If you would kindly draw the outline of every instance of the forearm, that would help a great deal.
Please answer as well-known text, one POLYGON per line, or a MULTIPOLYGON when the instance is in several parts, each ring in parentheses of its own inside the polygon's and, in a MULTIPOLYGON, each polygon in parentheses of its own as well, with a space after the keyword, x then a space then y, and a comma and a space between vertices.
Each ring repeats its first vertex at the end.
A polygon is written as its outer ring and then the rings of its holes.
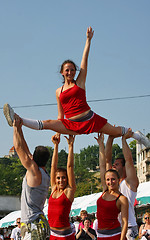
POLYGON ((109 136, 107 140, 106 147, 105 148, 106 162, 106 170, 110 169, 112 166, 112 151, 113 139, 115 139, 111 136, 109 136))
POLYGON ((126 239, 126 235, 128 227, 128 222, 127 221, 123 223, 122 226, 121 236, 120 240, 125 240, 126 239))
POLYGON ((76 188, 75 176, 74 171, 74 155, 73 148, 73 144, 69 145, 69 150, 67 164, 68 181, 68 183, 72 190, 75 192, 76 188))
POLYGON ((100 168, 104 168, 102 169, 106 171, 106 163, 105 150, 104 143, 100 142, 102 143, 99 143, 99 164, 100 168))
POLYGON ((52 157, 51 168, 56 169, 57 169, 58 159, 58 144, 55 144, 54 147, 53 156, 52 157))
POLYGON ((29 149, 23 135, 22 128, 20 127, 14 127, 13 142, 15 149, 17 152, 21 150, 22 150, 28 154, 29 152, 30 154, 29 149))
POLYGON ((128 161, 129 159, 132 160, 132 154, 130 149, 127 143, 125 138, 123 136, 122 139, 122 148, 125 160, 128 161))
POLYGON ((73 168, 74 166, 74 157, 73 144, 70 144, 69 147, 68 155, 67 168, 71 168, 69 167, 73 168))
POLYGON ((87 38, 86 41, 83 53, 82 58, 81 65, 81 69, 84 68, 82 69, 87 68, 87 64, 89 53, 91 43, 91 39, 87 38))
POLYGON ((105 179, 104 175, 105 177, 106 168, 106 164, 105 151, 104 144, 103 142, 99 142, 99 162, 100 172, 101 182, 104 189, 106 186, 105 181, 105 179))
POLYGON ((76 234, 76 239, 77 239, 81 236, 82 232, 83 231, 78 231, 80 232, 76 234))
POLYGON ((143 238, 141 237, 144 236, 145 232, 143 233, 142 234, 143 225, 143 223, 140 227, 139 232, 139 238, 143 238))

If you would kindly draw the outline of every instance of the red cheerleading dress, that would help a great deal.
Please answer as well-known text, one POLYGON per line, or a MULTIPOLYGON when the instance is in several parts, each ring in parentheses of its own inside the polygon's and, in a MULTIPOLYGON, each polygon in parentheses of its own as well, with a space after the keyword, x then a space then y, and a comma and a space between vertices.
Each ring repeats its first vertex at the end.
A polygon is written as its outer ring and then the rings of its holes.
MULTIPOLYGON (((107 119, 104 118, 100 116, 95 113, 88 119, 83 121, 74 120, 68 119, 69 118, 90 110, 90 108, 86 101, 86 95, 85 90, 81 88, 75 84, 74 86, 66 90, 61 92, 59 97, 66 119, 60 119, 65 127, 68 129, 78 133, 79 134, 87 134, 95 132, 99 132, 102 127, 107 123, 107 119)), ((62 89, 63 90, 63 86, 62 89)))
POLYGON ((98 228, 98 239, 113 240, 119 240, 121 235, 121 228, 120 224, 118 220, 118 215, 120 212, 116 205, 116 201, 117 201, 121 194, 121 192, 115 200, 111 201, 107 201, 102 198, 102 197, 105 192, 104 192, 97 201, 97 210, 98 228))
MULTIPOLYGON (((48 220, 50 227, 59 228, 57 229, 62 228, 70 227, 69 216, 71 208, 72 203, 70 201, 66 196, 64 192, 63 192, 61 196, 57 198, 53 198, 52 196, 53 194, 50 196, 48 204, 48 220)), ((51 230, 50 240, 74 240, 75 238, 74 234, 71 229, 65 230, 61 232, 62 231, 56 231, 52 229, 51 230), (66 232, 70 231, 69 232, 69 233, 66 232)))
POLYGON ((53 198, 52 195, 53 195, 52 193, 49 199, 48 208, 48 220, 50 227, 58 228, 62 228, 70 226, 69 217, 69 215, 71 208, 72 203, 70 201, 66 196, 64 192, 63 192, 61 196, 57 198, 53 198))

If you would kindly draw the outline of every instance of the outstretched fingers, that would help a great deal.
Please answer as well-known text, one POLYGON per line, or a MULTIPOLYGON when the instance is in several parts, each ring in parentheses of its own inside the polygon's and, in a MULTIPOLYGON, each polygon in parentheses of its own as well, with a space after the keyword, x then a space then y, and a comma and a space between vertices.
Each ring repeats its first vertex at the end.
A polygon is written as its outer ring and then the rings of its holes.
POLYGON ((87 28, 87 34, 86 32, 87 38, 89 38, 91 40, 94 34, 94 31, 91 26, 87 28))
POLYGON ((68 145, 73 144, 75 139, 75 135, 69 135, 69 137, 65 136, 63 136, 67 139, 68 145))
POLYGON ((99 144, 104 142, 104 134, 102 133, 98 133, 98 137, 94 137, 97 141, 98 145, 99 144))

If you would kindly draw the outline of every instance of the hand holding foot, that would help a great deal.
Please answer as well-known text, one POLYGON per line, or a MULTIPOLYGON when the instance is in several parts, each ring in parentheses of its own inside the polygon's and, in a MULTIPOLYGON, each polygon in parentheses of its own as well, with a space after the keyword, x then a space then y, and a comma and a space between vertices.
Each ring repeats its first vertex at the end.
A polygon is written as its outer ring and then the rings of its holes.
POLYGON ((11 126, 12 128, 13 124, 14 118, 14 113, 15 115, 14 111, 8 103, 6 103, 3 107, 3 112, 7 121, 10 127, 11 126))
POLYGON ((20 115, 14 114, 13 128, 14 127, 18 127, 16 128, 20 127, 21 129, 22 125, 22 119, 18 116, 20 115))
POLYGON ((127 139, 132 137, 133 135, 132 129, 130 127, 127 132, 122 136, 122 139, 127 139))

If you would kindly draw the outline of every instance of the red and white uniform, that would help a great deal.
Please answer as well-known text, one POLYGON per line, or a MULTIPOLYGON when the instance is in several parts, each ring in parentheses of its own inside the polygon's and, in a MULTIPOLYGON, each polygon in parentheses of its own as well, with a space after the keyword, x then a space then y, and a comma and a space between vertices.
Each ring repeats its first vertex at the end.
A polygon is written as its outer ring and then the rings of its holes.
MULTIPOLYGON (((104 118, 100 116, 95 113, 93 113, 91 117, 82 121, 78 120, 73 120, 69 119, 69 118, 90 110, 90 108, 86 101, 86 95, 85 90, 81 88, 75 84, 74 86, 66 90, 61 92, 59 97, 66 119, 60 119, 66 128, 73 131, 78 133, 79 134, 88 134, 94 132, 99 132, 102 127, 107 123, 107 119, 104 118)), ((62 89, 63 90, 63 86, 62 89)))
POLYGON ((111 201, 107 201, 103 199, 104 192, 97 201, 97 210, 98 228, 97 232, 98 236, 98 239, 119 240, 121 235, 121 226, 118 220, 118 215, 120 211, 118 209, 116 205, 116 201, 117 201, 121 194, 119 194, 117 198, 115 200, 111 201))
MULTIPOLYGON (((50 227, 59 228, 65 228, 70 226, 69 217, 69 215, 71 208, 72 203, 70 201, 66 196, 64 192, 63 192, 61 196, 57 198, 52 198, 53 194, 50 195, 48 206, 48 220, 50 227)), ((71 226, 70 229, 65 230, 63 231, 59 231, 51 229, 51 233, 50 240, 74 240, 74 234, 72 231, 71 226)))

